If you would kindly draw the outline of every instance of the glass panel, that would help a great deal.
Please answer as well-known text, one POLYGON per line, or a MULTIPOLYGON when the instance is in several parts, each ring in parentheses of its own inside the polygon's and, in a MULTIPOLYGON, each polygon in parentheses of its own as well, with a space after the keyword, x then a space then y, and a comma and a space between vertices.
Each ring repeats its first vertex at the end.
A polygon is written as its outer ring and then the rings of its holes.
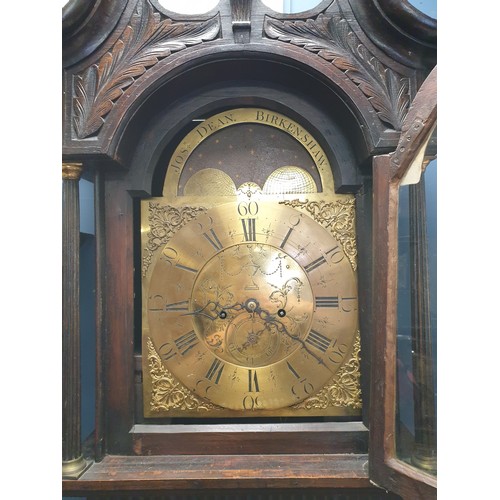
POLYGON ((398 233, 399 254, 398 275, 397 360, 397 375, 398 391, 397 395, 396 450, 398 458, 430 473, 436 474, 436 338, 437 334, 436 295, 436 264, 437 260, 436 207, 437 161, 433 159, 428 165, 418 184, 400 187, 398 233))
POLYGON ((289 14, 294 13, 298 13, 306 11, 311 9, 315 7, 320 4, 323 0, 261 0, 265 5, 277 12, 289 14))
POLYGON ((79 184, 80 216, 80 325, 81 387, 81 438, 82 442, 88 438, 95 428, 95 390, 96 356, 95 303, 96 275, 96 249, 94 215, 94 184, 84 179, 80 179, 79 184))
POLYGON ((434 19, 437 19, 437 0, 409 0, 409 3, 413 6, 418 9, 425 14, 434 19))
POLYGON ((219 2, 219 0, 157 0, 160 5, 171 12, 175 12, 181 14, 189 14, 187 15, 202 14, 208 12, 214 8, 219 2))

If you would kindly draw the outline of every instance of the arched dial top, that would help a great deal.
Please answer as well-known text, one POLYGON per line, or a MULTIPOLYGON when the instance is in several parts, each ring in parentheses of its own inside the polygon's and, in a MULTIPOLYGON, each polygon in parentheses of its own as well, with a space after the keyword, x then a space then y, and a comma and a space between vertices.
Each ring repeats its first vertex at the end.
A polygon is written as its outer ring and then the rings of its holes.
POLYGON ((252 180, 257 181, 264 194, 276 194, 276 181, 280 181, 280 188, 287 188, 285 175, 290 174, 294 184, 299 183, 296 188, 305 188, 290 191, 286 189, 278 193, 302 193, 323 192, 330 196, 334 191, 332 171, 328 156, 314 135, 303 126, 285 115, 262 108, 236 108, 219 113, 205 119, 186 135, 171 156, 168 166, 163 188, 163 196, 169 200, 184 196, 235 196, 242 183, 252 180), (279 155, 272 154, 279 150, 279 155))
POLYGON ((165 366, 188 390, 218 406, 233 410, 270 410, 288 407, 318 392, 334 375, 351 351, 357 329, 357 289, 356 276, 339 242, 326 230, 309 217, 287 206, 261 201, 243 201, 216 206, 187 224, 165 245, 153 268, 147 299, 149 334, 165 366))

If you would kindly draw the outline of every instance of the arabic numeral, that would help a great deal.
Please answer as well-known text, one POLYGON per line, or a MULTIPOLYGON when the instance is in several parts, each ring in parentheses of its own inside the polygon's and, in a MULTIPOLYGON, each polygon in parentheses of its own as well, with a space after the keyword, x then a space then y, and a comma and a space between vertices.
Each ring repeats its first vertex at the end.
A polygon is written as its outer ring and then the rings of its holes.
POLYGON ((238 213, 241 217, 252 216, 256 216, 259 210, 259 207, 257 202, 253 201, 249 202, 240 202, 237 207, 238 213))

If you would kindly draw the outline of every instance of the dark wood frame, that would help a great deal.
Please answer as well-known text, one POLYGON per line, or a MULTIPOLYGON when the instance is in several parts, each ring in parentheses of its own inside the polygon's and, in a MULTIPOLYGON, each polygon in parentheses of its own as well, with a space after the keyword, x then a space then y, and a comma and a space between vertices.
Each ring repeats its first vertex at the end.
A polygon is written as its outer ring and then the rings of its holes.
MULTIPOLYGON (((218 425, 192 426, 186 429, 162 429, 150 422, 141 427, 140 383, 142 364, 133 344, 135 311, 141 308, 133 296, 140 278, 134 275, 136 249, 126 242, 137 241, 137 202, 141 197, 149 195, 154 177, 156 143, 164 143, 162 134, 169 134, 168 120, 175 124, 192 115, 184 106, 177 112, 175 108, 165 119, 151 122, 144 130, 144 138, 128 172, 112 170, 103 175, 97 164, 87 163, 95 171, 97 256, 100 260, 97 279, 98 401, 96 416, 95 461, 89 471, 76 482, 63 481, 64 492, 70 495, 109 490, 127 492, 203 488, 215 489, 222 488, 326 488, 373 489, 368 477, 367 430, 361 422, 343 422, 331 425, 291 424, 277 432, 263 425, 239 426, 239 430, 218 425), (134 394, 134 384, 139 388, 134 394)), ((267 89, 268 103, 284 101, 307 117, 312 111, 305 105, 295 101, 292 92, 285 93, 267 89)), ((246 87, 225 92, 260 104, 259 90, 246 87)), ((339 137, 329 141, 337 146, 336 154, 342 154, 346 166, 355 165, 355 160, 345 160, 351 154, 339 137)), ((206 97, 202 92, 188 104, 196 109, 205 104, 206 97)), ((220 89, 210 92, 210 104, 216 105, 220 89)), ((355 182, 355 172, 344 171, 342 178, 355 182)), ((325 121, 325 129, 336 126, 325 121)), ((225 103, 233 101, 225 97, 225 103)))
POLYGON ((374 292, 373 317, 374 333, 372 357, 372 397, 370 423, 370 475, 376 483, 407 498, 431 499, 436 497, 437 481, 435 477, 425 473, 397 459, 395 450, 396 420, 396 326, 397 304, 398 236, 398 211, 399 187, 402 179, 412 164, 418 151, 426 145, 437 120, 437 67, 435 67, 417 93, 404 125, 398 147, 394 153, 374 158, 374 203, 373 207, 374 263, 374 292))
MULTIPOLYGON (((244 0, 223 2, 203 19, 179 15, 186 26, 216 17, 221 31, 199 35, 197 43, 171 55, 167 50, 147 68, 124 56, 127 64, 109 80, 114 96, 104 101, 84 101, 94 82, 89 71, 96 68, 109 69, 109 53, 119 52, 117 43, 126 29, 138 27, 137 0, 72 0, 63 14, 63 84, 64 89, 63 160, 83 163, 87 176, 94 175, 96 212, 96 319, 97 355, 96 426, 90 468, 79 480, 63 480, 63 492, 69 495, 86 495, 92 492, 145 492, 163 489, 238 488, 336 488, 374 490, 369 475, 366 431, 346 424, 330 447, 326 434, 302 425, 269 441, 272 433, 244 434, 252 444, 238 455, 238 436, 228 430, 229 446, 201 456, 192 445, 183 456, 175 446, 165 453, 151 433, 130 432, 138 422, 135 418, 137 398, 133 387, 141 384, 134 344, 138 304, 134 297, 135 285, 136 227, 138 199, 151 194, 153 172, 136 168, 142 132, 158 105, 173 107, 188 91, 198 93, 197 81, 219 89, 244 71, 248 81, 273 83, 278 88, 268 101, 288 105, 279 95, 279 87, 312 94, 327 112, 340 118, 356 157, 357 168, 349 172, 335 172, 343 192, 357 192, 357 222, 360 235, 360 292, 362 350, 375 356, 361 358, 365 409, 373 408, 370 447, 370 473, 383 486, 406 494, 421 477, 399 472, 384 438, 389 430, 391 395, 375 381, 382 372, 384 382, 395 383, 383 356, 395 347, 387 344, 394 290, 385 288, 393 278, 394 204, 397 200, 397 183, 402 173, 395 160, 405 163, 405 155, 374 157, 374 220, 371 224, 372 178, 370 168, 373 157, 393 150, 413 122, 389 122, 374 104, 389 74, 393 85, 406 81, 406 107, 427 74, 436 51, 430 40, 436 28, 428 25, 407 37, 398 22, 408 20, 407 12, 401 17, 394 1, 356 0, 325 1, 302 16, 280 15, 258 3, 244 0), (78 112, 90 115, 99 126, 80 135, 74 127, 78 112), (354 47, 343 46, 342 30, 344 26, 357 41, 354 47), (373 226, 376 237, 373 256, 370 240, 373 226), (163 456, 143 456, 137 447, 163 456), (370 398, 369 373, 375 374, 370 398), (371 295, 378 297, 372 316, 371 295), (370 285, 374 268, 376 289, 370 285), (366 58, 358 58, 360 45, 366 58), (329 27, 320 23, 323 15, 329 27)), ((398 92, 387 92, 388 108, 401 109, 398 92)), ((263 102, 264 96, 240 93, 248 106, 263 102)), ((175 143, 177 131, 173 128, 162 144, 175 143)), ((229 91, 224 105, 232 105, 239 100, 229 91)), ((174 439, 197 441, 195 434, 186 437, 175 434, 174 439)), ((162 16, 150 12, 149 22, 154 25, 162 16)), ((190 121, 180 110, 176 118, 190 121)), ((154 171, 156 163, 152 160, 147 166, 154 171)), ((171 437, 158 434, 166 443, 171 437)), ((305 111, 294 105, 299 116, 305 111)))

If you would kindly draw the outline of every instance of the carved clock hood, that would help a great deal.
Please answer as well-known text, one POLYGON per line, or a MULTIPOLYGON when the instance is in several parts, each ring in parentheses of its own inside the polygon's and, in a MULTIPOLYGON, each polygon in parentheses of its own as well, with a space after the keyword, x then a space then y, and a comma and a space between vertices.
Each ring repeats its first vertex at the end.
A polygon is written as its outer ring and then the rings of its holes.
POLYGON ((295 87, 293 76, 300 74, 306 87, 316 88, 318 77, 329 87, 332 97, 363 133, 363 140, 367 153, 394 146, 411 101, 423 79, 422 62, 434 51, 427 39, 418 42, 392 22, 389 29, 365 33, 362 25, 383 16, 383 5, 390 2, 356 2, 352 0, 324 1, 310 11, 307 19, 277 13, 244 0, 223 2, 201 19, 191 20, 192 16, 169 15, 155 3, 146 0, 119 2, 95 2, 95 9, 74 34, 68 27, 63 51, 65 96, 64 153, 66 158, 75 158, 92 152, 122 163, 127 161, 119 158, 120 138, 128 128, 134 126, 134 117, 139 109, 156 96, 170 96, 169 88, 197 77, 197 87, 216 81, 239 79, 238 67, 231 70, 231 63, 236 59, 247 60, 251 66, 240 78, 254 77, 271 62, 278 72, 282 66, 290 72, 289 87, 295 87), (414 51, 405 50, 401 57, 394 58, 395 47, 391 45, 390 53, 384 50, 396 33, 412 40, 414 51), (108 33, 96 30, 101 14, 117 21, 106 26, 108 33), (94 47, 92 53, 79 60, 77 48, 83 44, 94 47), (203 76, 198 74, 200 63, 204 66, 203 76))

